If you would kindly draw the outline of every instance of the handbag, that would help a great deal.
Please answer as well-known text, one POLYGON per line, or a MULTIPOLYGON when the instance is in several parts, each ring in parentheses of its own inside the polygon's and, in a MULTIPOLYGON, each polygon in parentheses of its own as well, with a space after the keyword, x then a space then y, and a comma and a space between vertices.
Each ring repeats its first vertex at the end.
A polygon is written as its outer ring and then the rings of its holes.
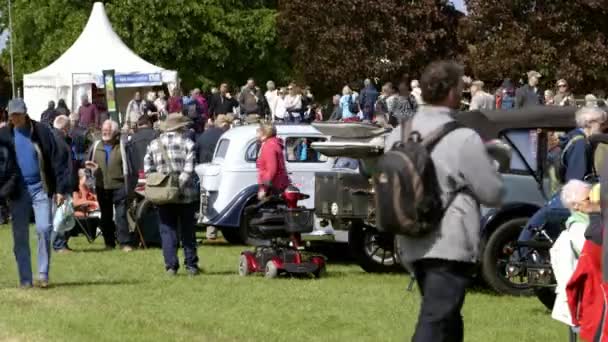
POLYGON ((156 205, 161 205, 174 203, 178 203, 181 191, 179 184, 179 175, 171 168, 171 161, 165 148, 160 140, 158 142, 159 148, 163 158, 167 161, 170 171, 169 173, 153 172, 147 175, 146 178, 145 197, 151 202, 156 205))

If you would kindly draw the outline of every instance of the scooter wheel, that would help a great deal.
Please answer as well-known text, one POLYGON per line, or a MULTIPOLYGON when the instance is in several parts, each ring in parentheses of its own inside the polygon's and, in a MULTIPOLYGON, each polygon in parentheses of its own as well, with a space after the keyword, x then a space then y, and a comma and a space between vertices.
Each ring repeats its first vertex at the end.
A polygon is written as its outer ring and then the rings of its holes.
POLYGON ((275 264, 272 260, 271 260, 266 263, 265 272, 265 277, 269 279, 274 278, 276 278, 278 275, 278 269, 275 264))
POLYGON ((246 256, 247 255, 242 254, 240 257, 239 264, 239 275, 242 276, 247 276, 251 274, 251 270, 250 272, 251 266, 249 260, 246 256))
POLYGON ((314 272, 314 277, 318 279, 322 277, 325 277, 327 273, 326 266, 324 265, 322 265, 318 270, 314 272))

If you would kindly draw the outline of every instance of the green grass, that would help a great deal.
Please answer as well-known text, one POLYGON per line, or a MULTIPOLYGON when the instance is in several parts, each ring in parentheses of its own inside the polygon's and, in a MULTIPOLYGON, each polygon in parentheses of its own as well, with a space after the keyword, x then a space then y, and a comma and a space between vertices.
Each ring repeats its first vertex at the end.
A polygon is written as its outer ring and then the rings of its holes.
MULTIPOLYGON (((0 228, 0 340, 19 341, 402 341, 409 340, 415 324, 419 305, 419 293, 405 291, 410 278, 403 275, 381 275, 365 274, 354 264, 329 264, 327 277, 319 280, 285 279, 266 280, 262 277, 241 278, 236 273, 239 253, 243 248, 218 244, 200 246, 199 255, 206 274, 190 279, 182 271, 177 278, 170 279, 164 275, 161 251, 154 249, 125 254, 118 251, 101 252, 101 242, 90 245, 82 238, 72 239, 71 246, 81 252, 65 255, 53 255, 51 275, 52 289, 19 290, 10 231, 6 226, 0 228)), ((568 328, 552 321, 537 299, 502 297, 472 291, 467 297, 464 309, 466 341, 565 341, 568 328)))

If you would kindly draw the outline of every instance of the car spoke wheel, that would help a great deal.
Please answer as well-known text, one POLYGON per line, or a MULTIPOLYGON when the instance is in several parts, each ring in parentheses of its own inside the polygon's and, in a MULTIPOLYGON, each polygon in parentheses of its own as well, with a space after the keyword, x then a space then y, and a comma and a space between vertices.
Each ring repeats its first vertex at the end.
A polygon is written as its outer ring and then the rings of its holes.
POLYGON ((349 237, 349 247, 353 256, 361 267, 367 272, 374 273, 382 273, 404 271, 396 254, 394 240, 394 235, 380 232, 373 227, 364 224, 364 222, 356 221, 350 224, 349 237))
POLYGON ((487 242, 483 251, 482 258, 481 272, 484 280, 490 288, 499 293, 518 296, 529 296, 534 294, 533 288, 528 283, 525 268, 515 266, 511 263, 517 258, 516 248, 515 245, 524 226, 525 226, 529 218, 515 218, 504 223, 497 228, 491 235, 487 242))

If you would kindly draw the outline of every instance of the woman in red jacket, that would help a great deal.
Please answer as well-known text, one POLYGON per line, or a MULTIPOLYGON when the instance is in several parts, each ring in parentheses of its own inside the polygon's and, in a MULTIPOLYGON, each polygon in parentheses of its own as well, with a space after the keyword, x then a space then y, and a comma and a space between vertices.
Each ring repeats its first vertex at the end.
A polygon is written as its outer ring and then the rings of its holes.
POLYGON ((257 131, 257 136, 261 143, 259 155, 257 162, 259 191, 258 192, 258 199, 262 200, 268 194, 280 194, 286 189, 290 182, 285 164, 285 157, 283 141, 276 136, 276 128, 271 124, 261 124, 257 131))

